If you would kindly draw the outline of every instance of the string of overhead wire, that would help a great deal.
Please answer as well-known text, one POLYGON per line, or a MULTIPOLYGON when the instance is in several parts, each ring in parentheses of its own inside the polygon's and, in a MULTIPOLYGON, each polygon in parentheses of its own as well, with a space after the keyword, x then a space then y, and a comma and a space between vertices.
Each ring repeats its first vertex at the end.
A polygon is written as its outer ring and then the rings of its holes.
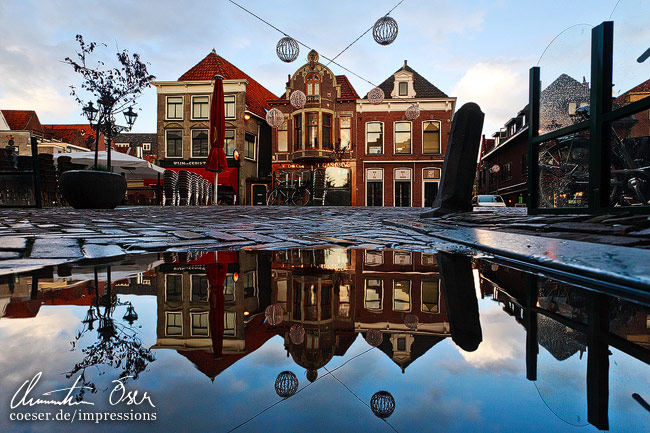
MULTIPOLYGON (((318 378, 313 382, 307 384, 301 388, 297 390, 293 397, 311 385, 317 382, 328 375, 341 368, 353 360, 371 351, 375 347, 370 347, 370 348, 352 357, 342 364, 331 371, 327 370, 326 374, 318 378)), ((275 402, 261 411, 226 432, 230 433, 238 429, 248 423, 280 403, 281 403, 289 398, 290 397, 283 398, 275 402)))
MULTIPOLYGON (((346 51, 353 45, 369 32, 369 31, 373 29, 374 25, 373 25, 364 32, 351 43, 335 56, 334 56, 332 60, 328 62, 326 66, 327 66, 335 60, 346 51)), ((394 10, 403 3, 404 0, 402 0, 398 3, 384 15, 384 17, 388 16, 394 10)))
MULTIPOLYGON (((313 48, 297 39, 292 37, 282 30, 268 21, 239 4, 233 0, 229 0, 231 3, 267 25, 285 36, 290 37, 308 50, 313 50, 313 48)), ((346 67, 337 62, 333 59, 319 53, 320 56, 329 62, 328 64, 332 63, 374 87, 379 87, 377 85, 346 67)), ((407 98, 403 98, 396 95, 394 96, 391 95, 391 98, 396 99, 407 100, 407 98)), ((405 0, 401 0, 389 13, 391 12, 405 0)), ((357 40, 361 38, 362 34, 357 40)))

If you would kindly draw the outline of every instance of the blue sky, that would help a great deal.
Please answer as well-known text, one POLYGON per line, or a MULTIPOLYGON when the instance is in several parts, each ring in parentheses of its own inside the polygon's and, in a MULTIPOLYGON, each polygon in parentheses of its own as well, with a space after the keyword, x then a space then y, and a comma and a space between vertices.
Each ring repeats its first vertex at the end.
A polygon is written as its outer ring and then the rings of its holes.
MULTIPOLYGON (((399 38, 389 46, 379 46, 368 33, 336 61, 377 85, 398 69, 406 58, 413 68, 449 95, 458 97, 459 105, 471 101, 479 103, 486 115, 485 134, 492 134, 527 103, 528 69, 535 65, 551 40, 559 34, 540 62, 544 85, 564 71, 578 79, 589 78, 588 47, 591 27, 611 17, 615 22, 615 95, 625 91, 650 77, 650 61, 639 65, 635 59, 650 46, 650 1, 641 0, 613 0, 586 0, 566 1, 464 0, 456 2, 406 0, 391 14, 399 24, 399 38)), ((302 48, 297 62, 285 64, 275 56, 275 44, 283 36, 226 0, 181 2, 168 0, 150 1, 118 0, 107 2, 67 0, 0 0, 0 109, 35 109, 43 123, 83 123, 79 108, 69 93, 69 85, 77 83, 77 76, 60 60, 75 53, 74 36, 79 32, 88 40, 107 43, 102 53, 109 58, 118 46, 140 54, 150 65, 149 71, 162 81, 174 80, 208 54, 212 48, 277 95, 283 91, 287 75, 292 73, 304 62, 307 50, 302 48)), ((241 4, 324 55, 333 57, 395 5, 399 0, 337 1, 298 6, 295 2, 279 0, 273 2, 240 0, 241 4)), ((155 89, 149 89, 139 100, 140 116, 134 128, 134 132, 156 132, 155 89)), ((361 96, 371 89, 371 85, 332 65, 335 74, 346 74, 361 96)))

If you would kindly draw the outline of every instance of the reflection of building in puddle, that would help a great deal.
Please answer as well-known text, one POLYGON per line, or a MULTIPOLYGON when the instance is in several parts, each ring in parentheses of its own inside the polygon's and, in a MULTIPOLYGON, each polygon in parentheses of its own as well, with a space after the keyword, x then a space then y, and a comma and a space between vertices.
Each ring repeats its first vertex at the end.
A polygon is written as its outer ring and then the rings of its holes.
POLYGON ((316 378, 316 370, 326 365, 334 355, 343 356, 359 332, 366 338, 367 331, 376 330, 381 333, 380 341, 375 342, 379 348, 403 369, 438 342, 450 335, 446 311, 441 300, 440 281, 435 265, 435 255, 408 252, 348 250, 335 250, 288 250, 274 253, 273 270, 273 301, 283 306, 285 320, 276 328, 285 335, 285 347, 297 363, 307 369, 310 381, 316 378), (291 341, 290 327, 297 324, 305 329, 304 343, 295 344, 291 341), (412 324, 406 319, 416 317, 412 324))
POLYGON ((239 359, 255 350, 273 335, 265 331, 264 318, 260 313, 268 303, 268 277, 261 278, 257 270, 267 268, 266 264, 257 265, 257 260, 264 260, 263 256, 243 252, 221 251, 206 253, 193 257, 185 255, 169 256, 158 269, 157 287, 158 305, 157 342, 153 349, 174 349, 194 363, 197 368, 212 379, 239 359), (211 282, 206 267, 217 265, 222 271, 218 282, 211 282), (224 297, 214 297, 219 290, 224 297), (260 287, 266 288, 260 295, 260 287))

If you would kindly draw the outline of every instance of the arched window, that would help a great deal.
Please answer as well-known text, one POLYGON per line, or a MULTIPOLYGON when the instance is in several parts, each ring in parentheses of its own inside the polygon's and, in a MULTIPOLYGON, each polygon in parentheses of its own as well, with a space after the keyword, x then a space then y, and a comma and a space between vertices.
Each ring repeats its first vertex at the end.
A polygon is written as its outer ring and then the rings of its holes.
POLYGON ((321 76, 317 73, 311 73, 307 75, 306 79, 307 95, 310 96, 316 96, 320 95, 320 88, 321 76))

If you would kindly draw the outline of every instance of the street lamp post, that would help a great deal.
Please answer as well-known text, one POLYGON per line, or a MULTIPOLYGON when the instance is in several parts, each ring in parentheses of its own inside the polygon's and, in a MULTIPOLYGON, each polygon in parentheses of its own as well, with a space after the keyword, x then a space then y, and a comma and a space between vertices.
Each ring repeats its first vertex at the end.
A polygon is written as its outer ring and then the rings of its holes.
MULTIPOLYGON (((99 110, 93 106, 93 102, 91 100, 83 109, 84 113, 88 120, 92 129, 94 121, 98 118, 97 117, 99 110)), ((96 169, 98 162, 98 153, 99 131, 99 121, 96 122, 95 129, 95 154, 94 165, 96 169)))

